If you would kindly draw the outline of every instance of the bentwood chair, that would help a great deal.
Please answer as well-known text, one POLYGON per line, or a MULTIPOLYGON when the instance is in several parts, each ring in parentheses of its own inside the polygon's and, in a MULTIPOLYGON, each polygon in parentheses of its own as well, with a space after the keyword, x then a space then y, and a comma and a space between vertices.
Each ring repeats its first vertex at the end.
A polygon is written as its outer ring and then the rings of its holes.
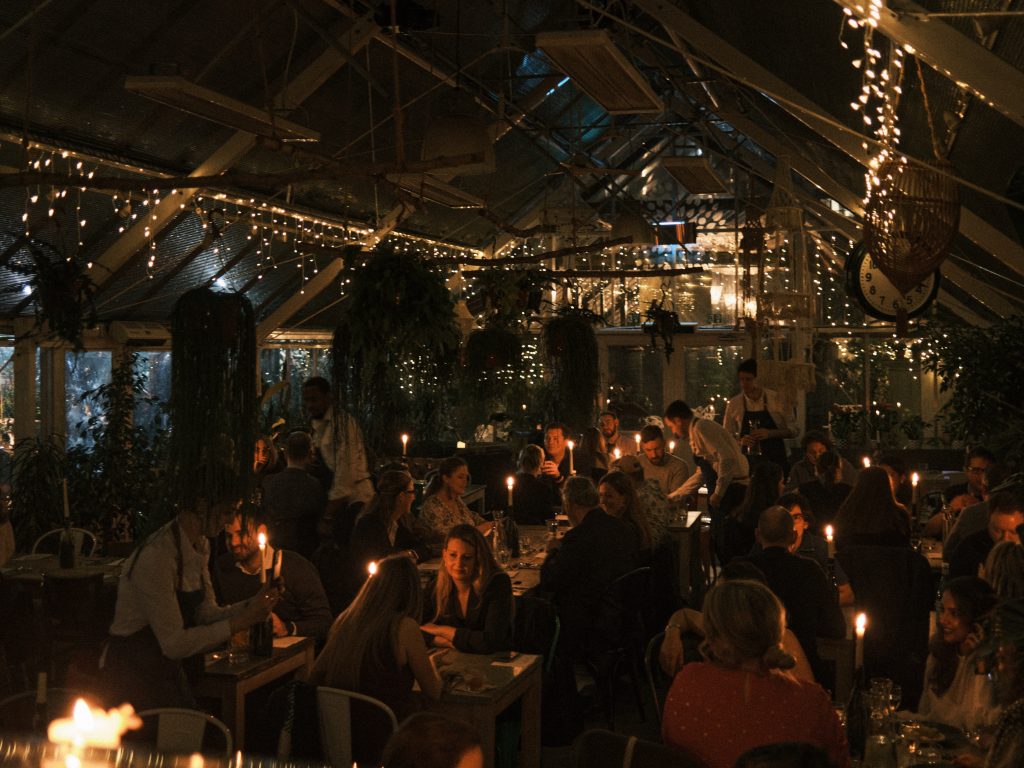
MULTIPOLYGON (((31 733, 33 726, 33 720, 36 714, 36 705, 37 691, 32 688, 0 700, 0 733, 31 733)), ((47 688, 45 692, 45 704, 46 714, 42 725, 44 729, 53 719, 70 716, 75 700, 83 698, 95 706, 99 702, 99 698, 85 691, 65 688, 47 688)))
POLYGON ((321 745, 325 759, 335 768, 349 768, 355 764, 353 742, 353 708, 361 709, 357 718, 360 730, 368 727, 367 721, 375 714, 378 720, 384 719, 390 727, 382 744, 368 745, 377 753, 378 760, 388 738, 398 727, 397 719, 392 709, 377 699, 351 691, 321 686, 316 689, 321 745))
POLYGON ((208 747, 208 734, 214 734, 214 742, 221 740, 223 753, 227 760, 231 758, 233 746, 232 735, 225 724, 211 715, 200 711, 182 708, 155 708, 137 713, 143 723, 144 733, 151 733, 155 723, 155 747, 157 752, 165 754, 190 754, 213 751, 208 747))
POLYGON ((659 657, 660 648, 665 636, 665 632, 660 632, 648 642, 644 656, 644 669, 649 689, 653 700, 658 721, 660 722, 662 713, 662 701, 668 687, 672 681, 661 668, 659 657))
MULTIPOLYGON (((91 531, 80 528, 70 528, 77 553, 88 558, 93 555, 97 546, 97 536, 91 531)), ((60 537, 64 530, 63 528, 57 528, 43 534, 33 543, 32 553, 58 554, 60 537)))
POLYGON ((574 750, 574 765, 579 768, 698 768, 698 764, 670 747, 660 744, 600 729, 586 731, 577 741, 574 750))

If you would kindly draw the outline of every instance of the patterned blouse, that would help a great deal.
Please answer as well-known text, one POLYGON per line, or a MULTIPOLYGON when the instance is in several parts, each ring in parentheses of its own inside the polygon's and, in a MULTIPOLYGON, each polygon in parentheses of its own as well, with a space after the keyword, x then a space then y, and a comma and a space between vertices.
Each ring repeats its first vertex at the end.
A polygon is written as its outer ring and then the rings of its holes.
POLYGON ((669 539, 670 535, 668 527, 673 521, 675 516, 675 510, 655 480, 645 480, 636 488, 637 503, 639 508, 646 518, 650 528, 654 547, 669 539))
POLYGON ((461 498, 455 498, 455 509, 444 502, 439 494, 433 494, 425 499, 419 511, 419 519, 443 540, 453 526, 464 523, 476 526, 485 522, 483 518, 468 508, 461 498))

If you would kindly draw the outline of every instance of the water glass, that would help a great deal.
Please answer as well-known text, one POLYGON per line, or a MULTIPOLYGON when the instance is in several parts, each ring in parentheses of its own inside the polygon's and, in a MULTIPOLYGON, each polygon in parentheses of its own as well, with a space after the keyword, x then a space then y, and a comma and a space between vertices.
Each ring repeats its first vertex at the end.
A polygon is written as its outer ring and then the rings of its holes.
POLYGON ((548 536, 551 538, 556 538, 558 534, 558 520, 553 518, 546 520, 547 530, 548 536))

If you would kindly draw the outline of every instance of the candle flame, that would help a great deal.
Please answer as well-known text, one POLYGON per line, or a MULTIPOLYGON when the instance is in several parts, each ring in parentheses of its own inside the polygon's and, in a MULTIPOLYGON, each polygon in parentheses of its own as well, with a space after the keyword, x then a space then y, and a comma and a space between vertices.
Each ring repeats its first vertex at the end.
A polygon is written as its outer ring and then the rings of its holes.
POLYGON ((261 550, 265 549, 267 542, 267 537, 265 533, 261 531, 257 534, 258 545, 261 550))
POLYGON ((120 746, 121 735, 127 730, 140 728, 141 722, 130 704, 123 704, 118 708, 107 711, 98 708, 93 710, 83 698, 76 699, 71 718, 58 718, 49 724, 47 737, 52 742, 79 748, 87 746, 114 749, 120 746))
POLYGON ((409 435, 404 433, 401 436, 401 441, 403 445, 407 444, 409 440, 409 435))
POLYGON ((616 460, 620 459, 622 454, 620 449, 616 447, 616 448, 613 449, 613 453, 614 457, 616 460))
POLYGON ((871 461, 870 457, 866 456, 862 459, 864 468, 870 468, 871 466, 871 461))
POLYGON ((378 568, 376 561, 371 561, 367 566, 368 574, 373 577, 377 572, 378 568))
POLYGON ((506 483, 507 487, 511 490, 514 486, 515 484, 515 480, 514 476, 508 476, 506 483))
POLYGON ((638 433, 634 435, 634 439, 638 446, 640 445, 641 441, 641 437, 639 433, 638 433))
POLYGON ((865 633, 867 622, 867 614, 862 612, 856 615, 855 624, 857 637, 863 637, 865 633))
POLYGON ((676 444, 674 440, 670 440, 669 443, 669 451, 670 453, 674 452, 674 451, 676 444))
POLYGON ((575 444, 573 440, 569 440, 567 443, 568 447, 570 451, 574 450, 575 446, 575 444))
POLYGON ((913 486, 917 486, 919 482, 919 474, 916 472, 914 472, 911 477, 912 484, 913 486))
POLYGON ((833 527, 831 525, 827 525, 825 528, 826 539, 829 543, 833 541, 834 531, 833 527))

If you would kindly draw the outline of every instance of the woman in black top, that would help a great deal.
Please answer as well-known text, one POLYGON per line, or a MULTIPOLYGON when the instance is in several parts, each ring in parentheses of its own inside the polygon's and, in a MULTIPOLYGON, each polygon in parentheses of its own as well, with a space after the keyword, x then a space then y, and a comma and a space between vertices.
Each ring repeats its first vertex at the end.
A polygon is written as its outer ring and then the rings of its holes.
POLYGON ((368 563, 382 559, 391 554, 407 551, 419 560, 430 558, 429 548, 413 530, 410 520, 410 512, 415 493, 415 486, 411 475, 403 470, 390 470, 383 473, 379 482, 377 493, 367 508, 356 521, 350 541, 352 594, 356 593, 368 574, 368 563))
POLYGON ((887 472, 882 467, 867 467, 861 471, 852 490, 840 507, 835 519, 835 535, 837 550, 849 546, 881 546, 910 547, 911 524, 908 511, 896 501, 887 472))
POLYGON ((426 613, 434 618, 420 628, 432 637, 432 645, 442 647, 453 647, 460 651, 484 654, 510 650, 512 646, 513 597, 510 578, 497 565, 483 536, 473 525, 461 524, 452 528, 447 535, 442 556, 443 563, 433 588, 428 592, 426 613))
POLYGON ((558 497, 553 485, 541 479, 540 472, 544 457, 543 449, 535 445, 526 445, 519 455, 519 470, 515 477, 512 514, 515 522, 520 525, 544 525, 546 520, 554 517, 554 506, 559 503, 558 497))

